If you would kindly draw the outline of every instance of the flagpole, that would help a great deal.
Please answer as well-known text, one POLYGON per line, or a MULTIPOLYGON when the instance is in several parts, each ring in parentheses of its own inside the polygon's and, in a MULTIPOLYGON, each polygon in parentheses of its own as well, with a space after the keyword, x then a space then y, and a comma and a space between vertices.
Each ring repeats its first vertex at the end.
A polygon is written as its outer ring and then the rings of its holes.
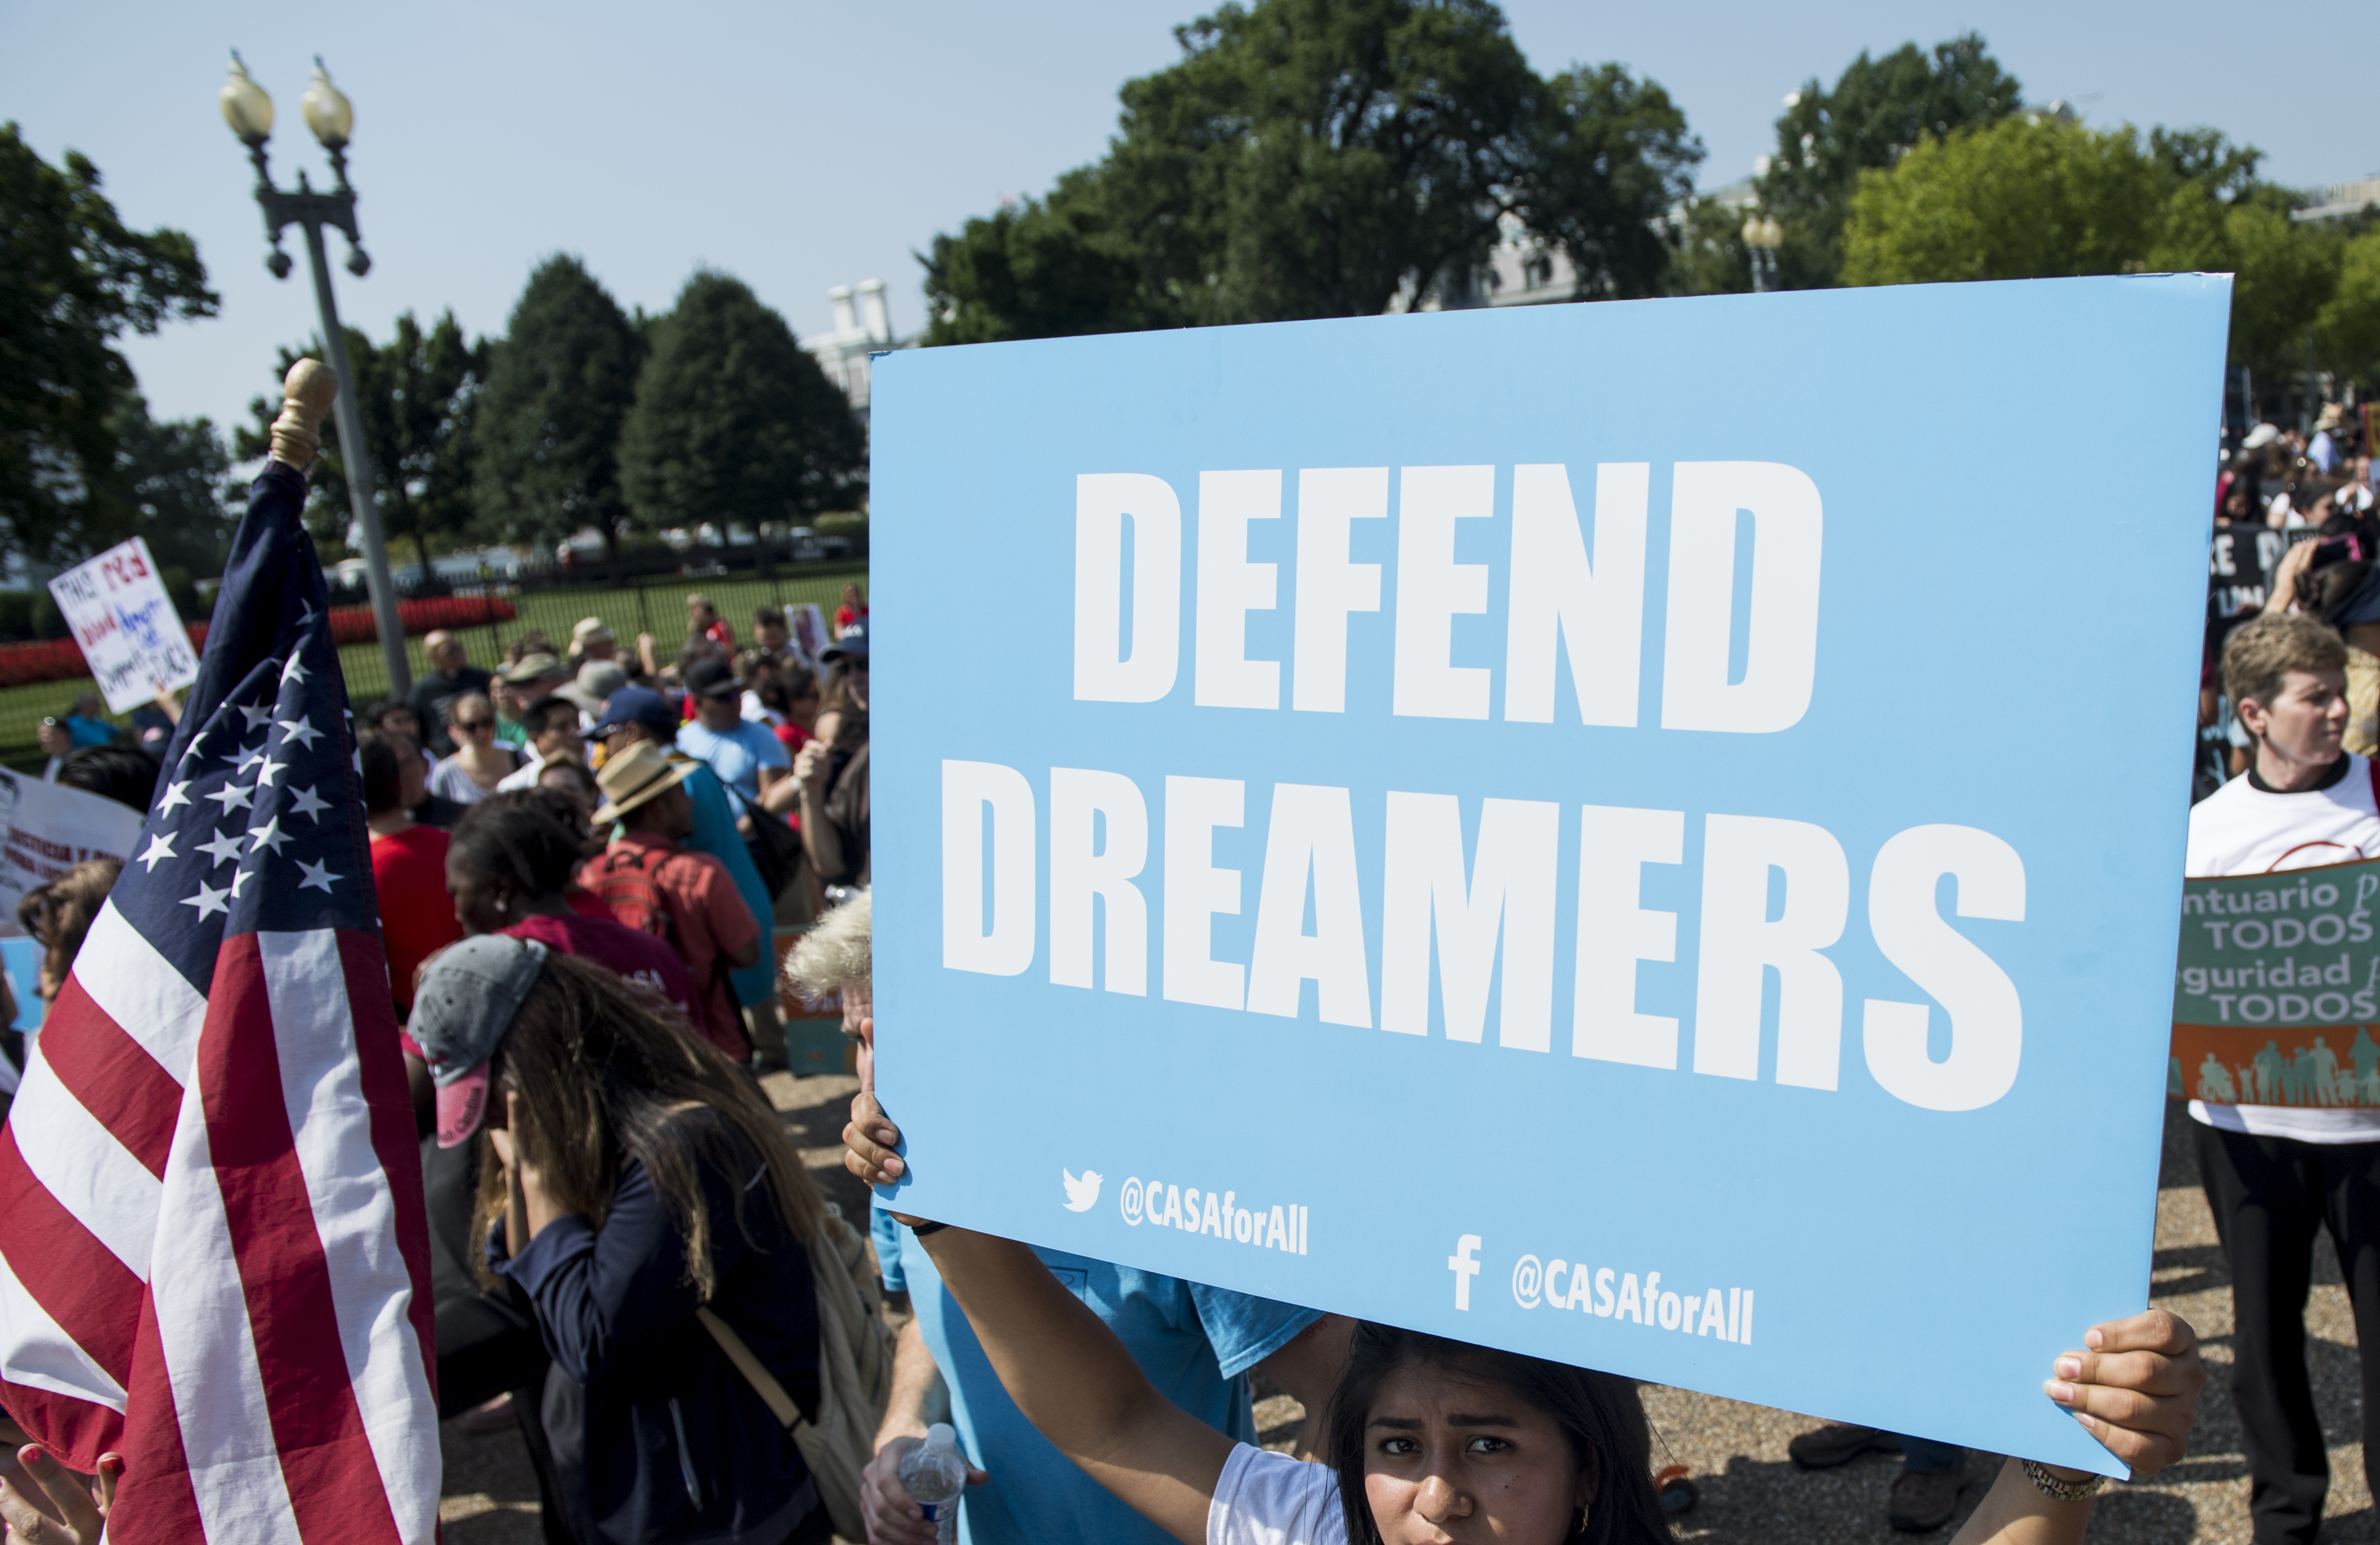
POLYGON ((374 480, 344 334, 338 319, 320 220, 304 220, 308 252, 322 318, 326 361, 338 380, 335 410, 342 448, 353 448, 342 458, 353 513, 361 532, 370 597, 389 678, 389 697, 402 700, 410 694, 409 672, 377 501, 374 480))

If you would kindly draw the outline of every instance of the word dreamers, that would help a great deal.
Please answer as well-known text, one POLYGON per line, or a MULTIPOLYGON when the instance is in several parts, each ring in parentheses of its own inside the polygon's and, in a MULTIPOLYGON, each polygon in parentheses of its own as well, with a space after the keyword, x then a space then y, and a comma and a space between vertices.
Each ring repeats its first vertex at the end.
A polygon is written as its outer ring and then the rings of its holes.
MULTIPOLYGON (((1218 835, 1247 825, 1248 785, 1238 780, 1168 775, 1162 784, 1160 880, 1141 882, 1151 857, 1151 801, 1137 783, 1113 771, 1049 768, 1046 804, 1022 771, 991 761, 942 761, 942 963, 946 969, 1018 977, 1041 957, 1040 833, 1046 828, 1048 979, 1086 990, 1148 996, 1153 930, 1164 1000, 1296 1019, 1310 979, 1322 1023, 1428 1036, 1434 959, 1446 1040, 1481 1043, 1492 989, 1501 976, 1498 1045, 1542 1054, 1553 1049, 1558 906, 1576 918, 1568 1047, 1574 1057, 1674 1071, 1681 1066, 1681 1019, 1637 1011, 1638 963, 1676 964, 1680 914, 1642 905, 1645 866, 1684 864, 1685 812, 1485 797, 1471 845, 1456 795, 1395 791, 1366 797, 1366 826, 1381 836, 1367 890, 1351 789, 1285 783, 1272 785, 1249 956, 1216 958, 1213 919, 1242 912, 1245 873, 1217 860, 1218 835), (1566 824, 1576 828, 1576 873, 1559 872, 1566 824)), ((1973 827, 1933 823, 1889 837, 1866 867, 1865 926, 1898 978, 1862 1006, 1862 1052, 1875 1082, 1901 1101, 1945 1113, 1987 1107, 2014 1087, 2022 1051, 2022 1002, 2008 972, 1942 915, 1938 882, 1951 876, 1958 918, 2013 922, 2025 918, 2025 865, 2008 842, 1973 827), (1948 1054, 1933 1059, 1928 1030, 1936 1004, 1949 1016, 1948 1054), (1930 999, 1909 1001, 1900 977, 1930 999)), ((1776 1083, 1830 1091, 1839 1087, 1847 987, 1828 950, 1844 938, 1854 892, 1852 862, 1837 837, 1812 822, 1713 812, 1703 817, 1691 1071, 1749 1081, 1761 1077, 1765 977, 1779 979, 1773 1076, 1776 1083)))
MULTIPOLYGON (((1281 469, 1198 473, 1192 610, 1192 701, 1197 706, 1279 711, 1285 701, 1293 712, 1344 713, 1353 616, 1393 609, 1384 638, 1393 672, 1390 712, 1402 717, 1490 719, 1494 668, 1452 663, 1455 619, 1488 611, 1491 565, 1455 562, 1461 523, 1497 514, 1499 469, 1491 465, 1396 468, 1393 591, 1379 564, 1352 560, 1358 522, 1388 520, 1392 481, 1390 468, 1300 468, 1295 475, 1294 529, 1274 540, 1292 561, 1292 639, 1287 661, 1248 657, 1249 616, 1281 607, 1280 565, 1249 556, 1260 524, 1282 520, 1287 481, 1281 469)), ((1660 728, 1757 734, 1788 730, 1807 712, 1815 675, 1823 510, 1816 484, 1797 468, 1767 462, 1678 462, 1672 468, 1659 715, 1660 728), (1740 514, 1749 514, 1753 535, 1742 672, 1734 669, 1736 599, 1731 566, 1692 556, 1735 552, 1740 514)), ((1555 723, 1559 661, 1567 660, 1580 724, 1637 726, 1652 466, 1636 461, 1596 467, 1591 547, 1565 465, 1512 467, 1500 717, 1512 723, 1555 723)), ((1077 700, 1148 703, 1169 697, 1180 678, 1184 570, 1182 496, 1165 479, 1143 473, 1098 473, 1076 478, 1073 692, 1077 700)))
POLYGON ((1307 1254, 1307 1207, 1294 1204, 1236 1206, 1236 1191, 1202 1192, 1196 1187, 1129 1177, 1120 1189, 1119 1205, 1124 1223, 1135 1226, 1147 1223, 1298 1255, 1307 1254))

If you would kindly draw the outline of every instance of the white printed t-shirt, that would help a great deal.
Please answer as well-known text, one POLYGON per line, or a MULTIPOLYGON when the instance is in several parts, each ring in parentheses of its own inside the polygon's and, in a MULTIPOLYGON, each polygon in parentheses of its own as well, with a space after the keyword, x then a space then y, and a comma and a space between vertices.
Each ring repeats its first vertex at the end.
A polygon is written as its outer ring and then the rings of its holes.
POLYGON ((1346 1545, 1347 1534, 1340 1502, 1337 1472, 1328 1465, 1305 1463, 1241 1443, 1231 1453, 1211 1501, 1207 1530, 1208 1545, 1346 1545))
MULTIPOLYGON (((2380 803, 2375 803, 2371 762, 2347 752, 2343 767, 2313 790, 2283 794, 2262 785, 2252 772, 2234 779, 2191 809, 2185 873, 2193 879, 2269 873, 2380 858, 2380 803)), ((2215 1104, 2193 1100, 2188 1107, 2192 1118, 2214 1126, 2257 1135, 2330 1144, 2380 1141, 2380 1110, 2301 1108, 2292 1106, 2215 1104)))

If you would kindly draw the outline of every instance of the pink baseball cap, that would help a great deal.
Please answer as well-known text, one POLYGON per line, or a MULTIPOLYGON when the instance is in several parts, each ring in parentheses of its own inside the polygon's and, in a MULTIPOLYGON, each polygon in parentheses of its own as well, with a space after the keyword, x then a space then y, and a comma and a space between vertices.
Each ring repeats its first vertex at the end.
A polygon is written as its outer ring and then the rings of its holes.
POLYGON ((483 1124, 491 1094, 491 1060, 542 970, 547 950, 541 943, 491 933, 466 939, 434 955, 420 974, 407 1030, 421 1050, 436 1088, 436 1139, 443 1149, 468 1142, 483 1124))

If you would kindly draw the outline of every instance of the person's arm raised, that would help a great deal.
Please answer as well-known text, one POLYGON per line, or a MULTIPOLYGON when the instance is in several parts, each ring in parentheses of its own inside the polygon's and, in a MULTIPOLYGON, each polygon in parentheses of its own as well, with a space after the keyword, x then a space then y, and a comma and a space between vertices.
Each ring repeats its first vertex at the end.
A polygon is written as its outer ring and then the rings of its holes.
MULTIPOLYGON (((2130 1467, 2133 1481, 2146 1478, 2184 1457, 2204 1375, 2194 1332, 2187 1322, 2165 1310, 2155 1309, 2094 1328, 2084 1337, 2089 1349, 2060 1354, 2044 1393, 2075 1415, 2076 1421, 2130 1467)), ((2022 1459, 2007 1459, 1994 1486, 1949 1545, 2082 1545, 2092 1512, 2091 1498, 2065 1502, 2047 1493, 2026 1472, 2022 1459)), ((2085 1472, 2043 1466, 2054 1480, 2071 1484, 2091 1479, 2085 1472)))
POLYGON ((952 1226, 927 1231, 919 1236, 945 1284, 959 1302, 1002 1384, 1024 1415, 1061 1453, 1120 1499, 1186 1545, 1205 1545, 1211 1501, 1234 1442, 1172 1404, 1151 1385, 1114 1332, 1056 1280, 1026 1246, 952 1226))

